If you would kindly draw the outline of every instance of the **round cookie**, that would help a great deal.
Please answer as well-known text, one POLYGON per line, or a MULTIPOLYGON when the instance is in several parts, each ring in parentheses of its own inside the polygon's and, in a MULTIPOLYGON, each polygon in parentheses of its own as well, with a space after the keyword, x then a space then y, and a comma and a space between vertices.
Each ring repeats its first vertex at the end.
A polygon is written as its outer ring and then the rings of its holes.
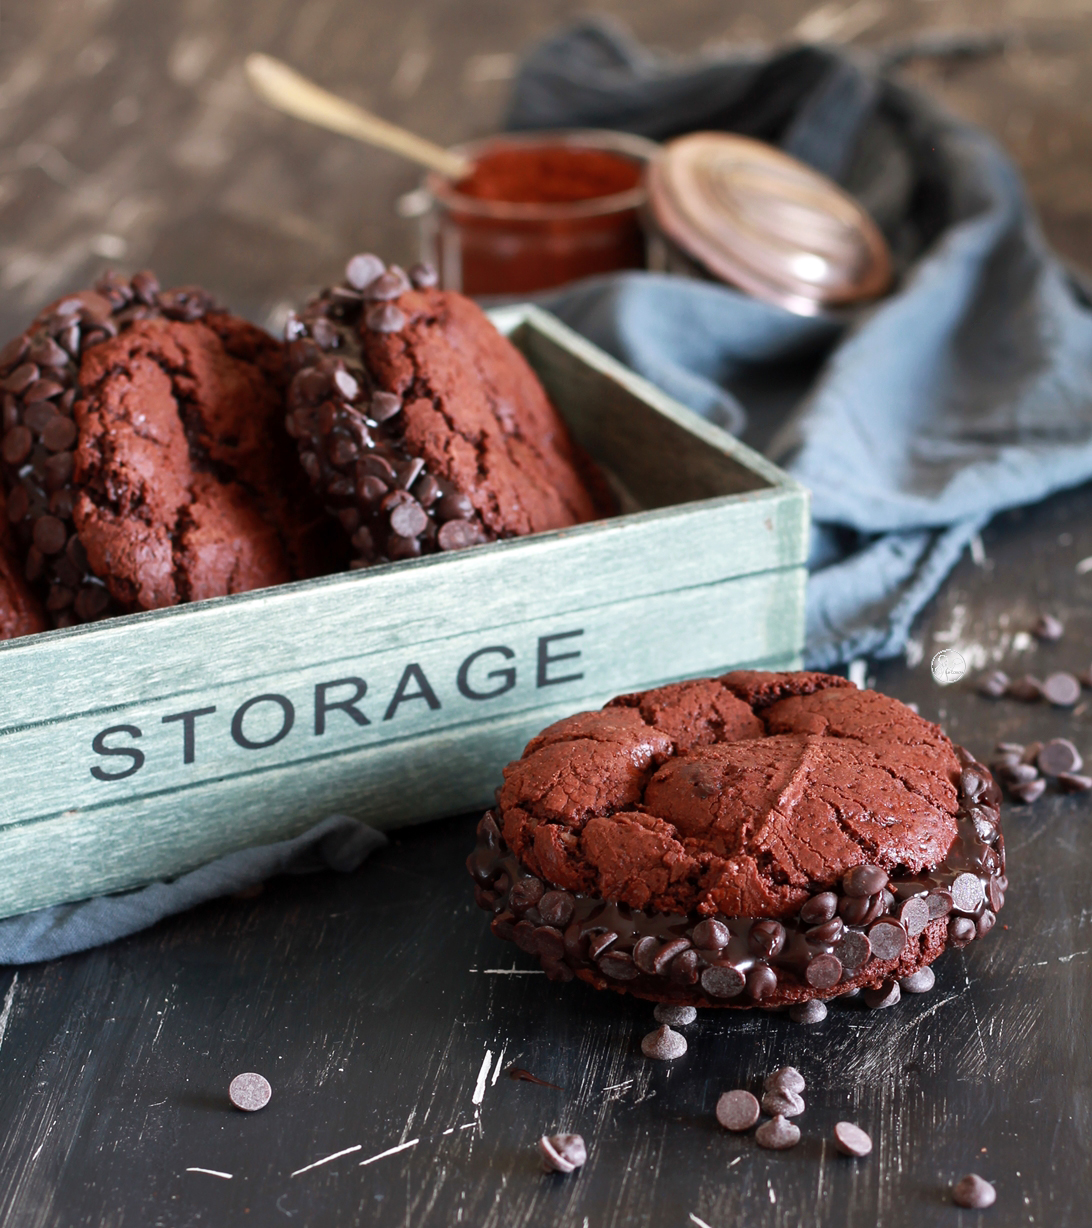
POLYGON ((525 359, 469 298, 435 288, 435 274, 426 266, 416 266, 409 275, 367 253, 349 260, 344 283, 324 291, 286 325, 292 379, 286 427, 298 442, 300 461, 318 494, 352 537, 356 567, 457 549, 496 539, 567 527, 612 511, 604 481, 571 442, 565 426, 525 359))
POLYGON ((0 462, 14 552, 53 626, 66 626, 114 614, 244 591, 334 569, 346 550, 298 473, 292 446, 281 426, 285 390, 284 346, 261 330, 221 309, 199 288, 162 292, 151 272, 127 279, 108 273, 92 290, 73 294, 53 304, 0 352, 0 391, 3 414, 0 462))
POLYGON ((468 860, 478 904, 493 914, 492 931, 537 956, 552 979, 573 979, 659 1001, 693 1005, 776 1008, 891 984, 927 966, 949 946, 962 946, 992 929, 1007 886, 998 789, 988 771, 931 724, 897 701, 826 674, 738 672, 617 698, 600 711, 577 714, 544 730, 505 771, 496 806, 479 824, 477 848, 468 860))

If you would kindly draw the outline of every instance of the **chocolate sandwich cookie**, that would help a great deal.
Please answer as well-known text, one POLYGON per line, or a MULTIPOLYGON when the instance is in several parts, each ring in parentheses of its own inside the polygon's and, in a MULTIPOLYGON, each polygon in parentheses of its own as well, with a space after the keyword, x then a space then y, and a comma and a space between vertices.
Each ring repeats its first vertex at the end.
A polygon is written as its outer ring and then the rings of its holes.
POLYGON ((53 626, 66 626, 115 614, 259 588, 338 567, 348 554, 299 472, 291 441, 284 435, 285 347, 268 334, 218 307, 207 293, 194 287, 162 292, 153 274, 143 271, 130 280, 109 273, 90 289, 55 302, 0 352, 2 415, 0 463, 14 553, 53 626))
POLYGON ((301 464, 324 503, 351 536, 357 567, 463 548, 496 539, 567 527, 611 511, 602 480, 573 444, 563 423, 526 360, 469 298, 436 289, 433 271, 418 265, 408 274, 366 253, 350 259, 344 283, 322 292, 286 327, 292 378, 286 427, 297 440, 301 464))
POLYGON ((886 989, 931 963, 949 946, 964 946, 992 929, 1007 886, 998 789, 988 771, 931 724, 895 700, 826 674, 741 671, 617 698, 600 710, 566 718, 540 733, 505 771, 496 806, 479 823, 477 847, 468 860, 478 904, 493 914, 492 931, 538 957, 548 974, 663 1002, 710 1006, 777 1008, 860 989, 886 989))

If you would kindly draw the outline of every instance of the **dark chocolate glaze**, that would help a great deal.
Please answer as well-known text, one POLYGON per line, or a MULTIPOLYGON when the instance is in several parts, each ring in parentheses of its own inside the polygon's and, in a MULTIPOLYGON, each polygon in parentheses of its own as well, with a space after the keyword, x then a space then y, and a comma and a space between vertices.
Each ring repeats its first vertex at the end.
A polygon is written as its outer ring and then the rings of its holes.
POLYGON ((793 917, 769 918, 653 914, 602 899, 554 889, 530 873, 506 846, 492 810, 478 824, 476 848, 467 861, 479 906, 493 913, 492 932, 538 957, 549 978, 565 982, 578 976, 594 985, 657 1000, 737 1008, 834 997, 855 986, 882 983, 898 960, 917 946, 924 952, 926 929, 944 920, 947 946, 963 946, 992 929, 1006 889, 1004 842, 1000 827, 1001 792, 988 770, 961 747, 955 749, 962 765, 956 837, 943 860, 929 872, 902 877, 856 867, 842 879, 842 888, 821 886, 793 917))

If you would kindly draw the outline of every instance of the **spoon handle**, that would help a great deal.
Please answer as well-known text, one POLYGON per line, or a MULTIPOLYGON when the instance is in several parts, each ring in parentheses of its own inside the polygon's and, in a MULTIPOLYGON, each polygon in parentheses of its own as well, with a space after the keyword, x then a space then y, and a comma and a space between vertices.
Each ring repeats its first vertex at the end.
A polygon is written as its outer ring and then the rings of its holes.
POLYGON ((318 126, 385 149, 405 157, 454 180, 465 178, 472 169, 471 161, 407 130, 391 123, 319 87, 279 60, 255 52, 246 58, 245 69, 249 85, 262 99, 280 111, 318 126))

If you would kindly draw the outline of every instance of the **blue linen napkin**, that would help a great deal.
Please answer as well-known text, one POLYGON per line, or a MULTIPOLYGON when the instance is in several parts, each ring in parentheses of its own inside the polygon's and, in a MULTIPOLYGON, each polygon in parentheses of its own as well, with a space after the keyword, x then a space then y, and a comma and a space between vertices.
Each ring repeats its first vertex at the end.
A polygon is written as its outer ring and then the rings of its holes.
POLYGON ((1032 502, 1092 477, 1092 302, 1045 242, 1015 166, 990 135, 945 113, 892 75, 893 61, 829 47, 796 47, 770 55, 743 54, 683 62, 657 58, 608 21, 586 18, 533 48, 516 78, 508 120, 510 128, 611 127, 661 139, 696 129, 726 129, 768 140, 836 179, 867 206, 890 241, 898 270, 897 288, 887 298, 850 316, 803 319, 718 284, 659 274, 629 273, 597 278, 542 296, 543 306, 698 412, 757 444, 812 491, 813 533, 808 594, 806 660, 811 668, 830 668, 859 656, 893 656, 904 649, 913 619, 938 588, 971 538, 999 510, 1032 502))

